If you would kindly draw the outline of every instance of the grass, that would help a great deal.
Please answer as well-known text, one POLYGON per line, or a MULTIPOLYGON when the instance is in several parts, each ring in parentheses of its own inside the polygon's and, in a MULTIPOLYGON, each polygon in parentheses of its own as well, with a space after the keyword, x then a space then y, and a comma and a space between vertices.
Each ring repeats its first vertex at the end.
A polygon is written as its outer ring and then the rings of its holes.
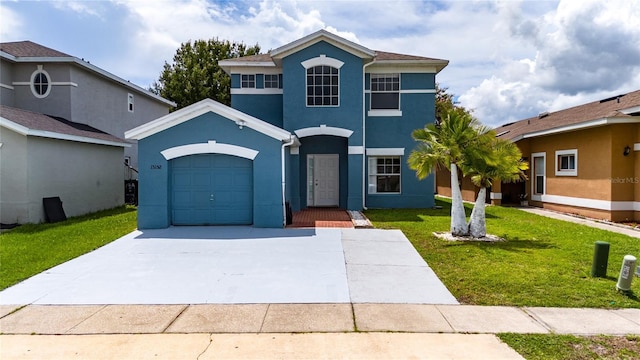
POLYGON ((640 359, 640 336, 595 336, 581 337, 570 335, 538 334, 509 334, 498 334, 498 337, 528 360, 574 360, 619 359, 640 359))
MULTIPOLYGON (((420 254, 452 293, 461 303, 483 305, 618 308, 640 308, 640 279, 634 279, 630 294, 619 293, 615 287, 624 255, 629 254, 640 255, 640 239, 589 227, 535 215, 512 208, 493 206, 487 207, 487 232, 507 239, 503 242, 450 242, 438 239, 431 233, 450 230, 450 201, 438 198, 435 205, 441 205, 443 209, 414 209, 368 210, 366 214, 376 227, 401 229, 420 254), (594 278, 590 276, 595 241, 602 240, 610 243, 609 263, 606 278, 594 278)), ((469 216, 472 204, 465 204, 469 216)))
POLYGON ((79 217, 74 217, 62 222, 50 224, 26 224, 4 233, 0 234, 0 290, 4 289, 36 274, 100 247, 136 229, 136 208, 127 206, 117 208, 79 217))

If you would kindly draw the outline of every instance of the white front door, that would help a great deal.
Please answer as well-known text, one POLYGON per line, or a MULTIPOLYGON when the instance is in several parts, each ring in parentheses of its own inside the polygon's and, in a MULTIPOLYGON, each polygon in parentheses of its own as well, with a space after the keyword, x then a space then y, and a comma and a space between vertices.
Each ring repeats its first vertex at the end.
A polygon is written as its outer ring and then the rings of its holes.
POLYGON ((339 206, 339 154, 317 155, 308 155, 307 160, 307 177, 308 191, 307 206, 339 206))

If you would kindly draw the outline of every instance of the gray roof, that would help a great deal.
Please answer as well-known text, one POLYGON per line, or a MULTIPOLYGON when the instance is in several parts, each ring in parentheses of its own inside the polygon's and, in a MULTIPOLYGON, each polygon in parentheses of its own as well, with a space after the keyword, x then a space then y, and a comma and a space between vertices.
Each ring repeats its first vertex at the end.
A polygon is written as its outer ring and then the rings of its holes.
POLYGON ((74 122, 58 117, 51 116, 26 110, 0 105, 0 118, 8 120, 22 127, 27 131, 26 135, 42 136, 56 138, 82 141, 83 138, 87 140, 83 142, 89 142, 116 145, 126 145, 127 141, 99 130, 87 125, 74 122), (45 135, 51 133, 51 137, 45 135))

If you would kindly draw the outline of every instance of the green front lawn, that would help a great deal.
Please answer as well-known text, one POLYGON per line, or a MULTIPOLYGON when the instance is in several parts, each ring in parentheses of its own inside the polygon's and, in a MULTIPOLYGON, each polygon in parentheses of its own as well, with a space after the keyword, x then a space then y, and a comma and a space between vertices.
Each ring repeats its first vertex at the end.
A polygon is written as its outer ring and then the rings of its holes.
POLYGON ((579 360, 616 359, 640 359, 640 336, 591 336, 581 337, 570 335, 542 334, 510 334, 498 334, 498 337, 528 360, 579 360))
MULTIPOLYGON (((618 293, 615 287, 624 255, 629 254, 640 257, 640 239, 634 238, 589 227, 530 214, 517 209, 497 206, 487 206, 487 232, 505 238, 506 242, 450 242, 436 238, 432 232, 450 231, 450 201, 437 198, 436 203, 443 209, 414 209, 368 210, 366 214, 376 228, 388 228, 401 229, 424 259, 458 300, 465 304, 557 307, 634 308, 640 308, 640 279, 634 279, 631 294, 618 293), (610 243, 609 264, 606 278, 594 278, 590 276, 595 241, 602 240, 610 243)), ((472 204, 465 204, 469 215, 472 204)))
POLYGON ((63 222, 51 224, 28 224, 0 234, 0 291, 25 279, 66 261, 91 251, 108 243, 136 229, 136 208, 125 206, 80 217, 71 218, 63 222))

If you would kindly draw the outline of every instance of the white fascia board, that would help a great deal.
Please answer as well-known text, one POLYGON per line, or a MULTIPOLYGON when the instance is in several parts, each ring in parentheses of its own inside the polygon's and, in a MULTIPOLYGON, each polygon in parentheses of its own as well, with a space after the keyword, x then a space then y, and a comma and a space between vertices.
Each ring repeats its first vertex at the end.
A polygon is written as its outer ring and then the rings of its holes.
POLYGON ((90 63, 74 57, 13 57, 14 62, 29 63, 72 63, 80 66, 98 74, 124 86, 129 88, 134 91, 143 95, 149 97, 172 107, 176 107, 176 103, 173 102, 151 92, 143 88, 106 71, 90 63))
POLYGON ((629 115, 628 114, 640 112, 640 105, 629 108, 620 110, 618 110, 622 113, 625 114, 629 115))
POLYGON ((435 64, 431 61, 426 60, 422 61, 416 60, 409 62, 398 60, 393 61, 393 60, 378 61, 376 60, 366 69, 366 73, 432 73, 437 74, 446 66, 448 62, 441 64, 435 64))
POLYGON ((86 143, 104 145, 122 147, 131 147, 131 144, 128 143, 111 141, 93 138, 66 134, 41 130, 37 130, 31 129, 11 121, 5 118, 0 117, 0 126, 4 127, 17 133, 24 136, 31 136, 48 138, 61 140, 65 140, 86 143))
POLYGON ((230 120, 235 122, 239 125, 246 126, 273 138, 281 141, 291 139, 291 133, 259 119, 215 101, 211 99, 205 99, 196 103, 130 130, 125 133, 125 138, 140 140, 147 137, 167 129, 209 112, 215 113, 230 120))
POLYGON ((259 74, 278 75, 282 74, 282 69, 274 67, 266 67, 264 68, 252 66, 250 67, 239 68, 231 67, 229 69, 228 74, 259 74))
MULTIPOLYGON (((569 125, 551 129, 543 130, 522 135, 522 138, 529 138, 560 133, 573 131, 585 129, 595 127, 607 125, 617 124, 640 123, 640 118, 626 117, 613 117, 611 118, 603 118, 569 125)), ((516 140, 512 140, 513 142, 518 141, 516 140)))
POLYGON ((281 59, 289 55, 323 40, 343 50, 361 58, 373 58, 376 52, 372 50, 331 33, 325 30, 320 30, 311 34, 285 45, 271 51, 271 57, 281 59))

